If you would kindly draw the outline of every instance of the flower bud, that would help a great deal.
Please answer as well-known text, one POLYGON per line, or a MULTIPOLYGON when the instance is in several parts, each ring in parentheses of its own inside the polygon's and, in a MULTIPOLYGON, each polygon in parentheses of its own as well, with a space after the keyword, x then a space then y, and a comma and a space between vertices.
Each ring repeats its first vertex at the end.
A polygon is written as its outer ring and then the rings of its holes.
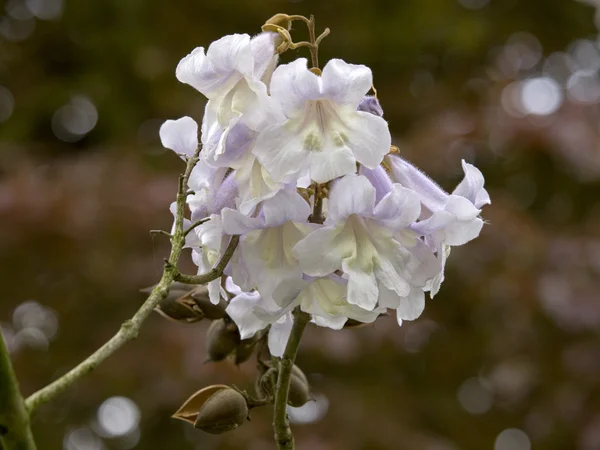
POLYGON ((208 288, 205 284, 197 287, 192 291, 188 295, 202 312, 207 319, 212 320, 222 319, 225 315, 225 311, 227 304, 225 300, 222 297, 217 305, 211 303, 209 297, 208 288))
MULTIPOLYGON (((202 320, 205 316, 202 310, 193 303, 185 302, 183 298, 191 286, 180 283, 172 283, 169 288, 169 291, 165 299, 161 300, 155 308, 155 311, 168 319, 179 322, 188 323, 193 323, 202 320)), ((155 286, 140 290, 141 292, 150 293, 155 286)))
POLYGON ((239 344, 240 340, 240 335, 238 330, 234 323, 225 321, 224 319, 219 319, 212 322, 207 332, 207 345, 208 361, 221 361, 234 351, 239 344))
POLYGON ((289 30, 291 29, 291 21, 289 15, 288 15, 284 13, 279 13, 273 16, 265 22, 265 25, 275 25, 283 28, 289 30))
POLYGON ((231 388, 225 388, 215 393, 207 400, 199 411, 195 422, 194 427, 211 434, 220 434, 237 428, 248 418, 248 408, 246 400, 243 395, 231 388))
POLYGON ((310 394, 310 388, 305 375, 297 366, 293 366, 290 381, 290 386, 288 398, 288 404, 294 407, 298 407, 302 406, 309 401, 313 399, 310 394))
POLYGON ((258 332, 252 338, 241 340, 235 351, 235 364, 237 365, 241 364, 249 359, 252 355, 254 351, 256 344, 258 341, 258 332))
POLYGON ((241 425, 248 416, 248 408, 246 400, 243 395, 231 388, 225 385, 215 385, 204 388, 192 395, 180 408, 172 417, 185 421, 194 425, 194 427, 209 433, 218 434, 226 432, 234 429, 241 425))

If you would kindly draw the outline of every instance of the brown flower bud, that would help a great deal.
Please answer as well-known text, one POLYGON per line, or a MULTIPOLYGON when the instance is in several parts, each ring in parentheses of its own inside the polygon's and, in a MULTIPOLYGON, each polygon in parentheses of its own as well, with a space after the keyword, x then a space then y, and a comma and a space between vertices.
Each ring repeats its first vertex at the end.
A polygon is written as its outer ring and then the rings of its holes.
POLYGON ((241 364, 246 361, 251 357, 253 353, 259 337, 257 332, 252 338, 241 340, 239 344, 236 349, 235 356, 235 364, 237 365, 241 364))
POLYGON ((290 386, 288 398, 288 404, 294 407, 298 407, 302 406, 309 401, 313 399, 310 394, 310 388, 305 376, 304 378, 293 373, 292 373, 290 380, 290 386))
POLYGON ((180 408, 172 417, 185 421, 194 425, 194 427, 209 433, 218 434, 226 432, 234 429, 241 425, 248 416, 248 408, 246 400, 243 395, 231 388, 225 385, 215 385, 204 388, 192 395, 180 408))
POLYGON ((202 310, 193 303, 182 301, 182 292, 175 289, 171 289, 165 299, 161 300, 155 308, 155 310, 164 317, 174 321, 186 323, 193 323, 202 320, 205 316, 202 310))
POLYGON ((240 342, 240 335, 238 330, 234 323, 225 321, 225 318, 213 321, 207 332, 207 336, 206 340, 207 344, 208 361, 220 361, 224 359, 236 349, 240 342))
POLYGON ((212 395, 204 404, 198 413, 194 427, 212 434, 220 434, 234 429, 240 426, 248 418, 248 408, 246 400, 240 393, 230 387, 219 391, 212 395))
POLYGON ((223 318, 225 315, 225 310, 227 306, 227 302, 222 298, 220 298, 220 302, 216 305, 211 302, 209 298, 208 289, 207 285, 200 285, 193 289, 186 297, 192 300, 203 313, 206 318, 210 320, 215 320, 223 318))

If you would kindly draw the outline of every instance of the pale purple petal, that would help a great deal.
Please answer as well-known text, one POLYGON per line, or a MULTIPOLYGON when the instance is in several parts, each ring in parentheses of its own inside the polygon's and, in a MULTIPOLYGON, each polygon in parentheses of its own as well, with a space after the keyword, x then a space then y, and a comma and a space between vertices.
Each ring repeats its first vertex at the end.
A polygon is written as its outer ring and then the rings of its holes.
POLYGON ((322 73, 322 92, 337 103, 351 106, 356 109, 360 101, 370 89, 373 81, 371 70, 367 67, 363 65, 356 65, 347 63, 340 59, 332 59, 325 66, 322 73))
POLYGON ((377 205, 374 210, 374 216, 376 220, 391 229, 396 230, 407 227, 417 220, 421 211, 421 205, 417 194, 412 190, 405 188, 398 184, 393 184, 393 190, 382 199, 377 205))
POLYGON ((374 188, 366 177, 361 175, 351 174, 347 175, 335 182, 330 192, 328 203, 328 214, 327 223, 335 223, 347 219, 350 215, 355 214, 366 217, 372 216, 375 204, 376 193, 374 188))
POLYGON ((272 356, 279 357, 283 356, 293 325, 293 320, 292 315, 288 313, 280 319, 272 324, 268 336, 268 344, 269 350, 272 356))
POLYGON ((392 189, 393 184, 390 178, 384 168, 378 165, 375 169, 369 169, 361 165, 359 172, 360 175, 364 175, 372 184, 376 191, 376 203, 379 203, 384 196, 389 193, 392 189))
POLYGON ((274 72, 271 81, 270 89, 271 95, 281 106, 284 112, 288 118, 298 117, 303 114, 303 110, 307 101, 316 100, 322 97, 320 90, 320 81, 318 76, 308 70, 307 65, 307 60, 304 58, 300 58, 288 64, 280 65, 274 72))
POLYGON ((465 175, 464 179, 460 183, 453 192, 453 194, 464 197, 473 203, 476 208, 480 208, 487 204, 492 204, 489 195, 483 186, 485 181, 483 176, 479 169, 463 160, 462 161, 462 165, 465 175))
POLYGON ((180 155, 193 156, 198 146, 198 124, 191 118, 187 116, 176 120, 168 120, 161 126, 159 134, 163 146, 174 151, 180 155))
POLYGON ((448 196, 448 194, 443 190, 431 179, 417 168, 398 156, 390 155, 387 160, 391 168, 393 181, 399 183, 403 186, 416 192, 419 196, 422 203, 429 211, 434 212, 444 209, 448 196))

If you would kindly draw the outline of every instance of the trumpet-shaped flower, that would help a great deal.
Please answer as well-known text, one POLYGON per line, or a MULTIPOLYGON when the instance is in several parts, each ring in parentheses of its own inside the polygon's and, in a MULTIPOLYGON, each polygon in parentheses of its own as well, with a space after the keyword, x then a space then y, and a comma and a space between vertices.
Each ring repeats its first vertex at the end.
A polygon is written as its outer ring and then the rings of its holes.
POLYGON ((306 220, 310 213, 310 206, 293 188, 280 190, 275 196, 263 202, 256 217, 250 217, 230 208, 223 209, 222 216, 225 233, 242 235, 238 248, 240 264, 233 267, 233 281, 246 291, 257 288, 263 298, 269 299, 278 285, 302 277, 302 271, 292 252, 292 248, 306 233, 306 220))
POLYGON ((402 297, 408 296, 413 287, 422 287, 437 274, 436 260, 430 250, 409 227, 413 224, 420 214, 420 204, 417 196, 410 190, 395 183, 392 190, 377 203, 375 189, 366 177, 350 174, 336 182, 330 193, 327 219, 324 227, 312 232, 294 247, 294 254, 298 259, 305 274, 321 278, 341 269, 348 280, 347 302, 370 311, 376 307, 380 294, 380 285, 402 297))
POLYGON ((391 139, 387 124, 380 116, 357 110, 358 105, 372 85, 372 73, 366 66, 349 64, 339 59, 329 60, 320 77, 308 70, 306 59, 299 59, 291 63, 278 67, 273 74, 270 89, 271 95, 280 105, 286 117, 284 121, 270 125, 259 134, 253 151, 260 162, 276 181, 292 182, 308 170, 312 179, 317 182, 322 183, 356 171, 356 161, 371 169, 377 167, 389 150, 391 139))
POLYGON ((462 160, 462 166, 466 176, 451 194, 447 193, 428 177, 415 167, 400 157, 389 155, 388 160, 395 181, 414 191, 419 198, 423 207, 422 220, 412 227, 419 235, 424 236, 429 245, 436 251, 440 266, 440 272, 430 285, 432 295, 436 294, 443 280, 445 264, 451 247, 462 245, 477 237, 483 226, 483 221, 479 216, 483 205, 491 203, 490 198, 484 187, 484 178, 480 171, 472 165, 462 160))
POLYGON ((203 47, 198 47, 180 61, 176 71, 177 78, 182 82, 190 85, 205 95, 209 100, 206 106, 202 127, 202 141, 206 160, 213 165, 228 166, 248 150, 256 136, 257 131, 267 121, 281 120, 281 113, 267 94, 267 88, 263 80, 268 80, 277 62, 276 43, 280 38, 276 33, 265 32, 251 39, 247 34, 237 34, 226 36, 212 43, 206 52, 203 47))

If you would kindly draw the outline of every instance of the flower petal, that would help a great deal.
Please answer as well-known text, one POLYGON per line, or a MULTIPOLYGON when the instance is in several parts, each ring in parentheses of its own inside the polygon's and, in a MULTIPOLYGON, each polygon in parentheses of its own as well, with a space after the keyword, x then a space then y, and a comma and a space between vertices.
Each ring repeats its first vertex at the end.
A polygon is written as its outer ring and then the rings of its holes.
POLYGON ((275 196, 263 202, 262 211, 265 216, 265 227, 274 227, 282 225, 288 221, 305 222, 310 214, 311 210, 310 206, 304 199, 295 189, 282 189, 275 196))
POLYGON ((350 64, 340 59, 331 59, 324 68, 322 74, 322 88, 323 94, 332 99, 337 103, 352 106, 355 110, 359 103, 365 95, 371 88, 373 81, 371 70, 367 67, 363 65, 350 64))
POLYGON ((376 219, 390 229, 397 230, 407 227, 416 221, 420 215, 421 205, 417 194, 413 191, 403 187, 399 184, 393 184, 393 190, 382 199, 377 205, 374 210, 374 215, 376 219))
POLYGON ((198 124, 191 118, 186 116, 177 120, 167 120, 161 127, 159 133, 161 141, 163 146, 174 151, 180 155, 193 156, 198 146, 198 124))
POLYGON ((355 157, 358 162, 371 169, 376 168, 383 160, 386 154, 389 152, 391 144, 391 137, 387 122, 382 118, 366 112, 358 111, 353 111, 349 114, 340 107, 340 116, 346 127, 345 131, 341 136, 346 146, 350 148, 355 157))
POLYGON ((415 320, 421 315, 425 307, 425 296, 423 290, 418 288, 414 288, 410 291, 409 295, 400 299, 400 303, 397 310, 397 317, 400 324, 401 324, 401 320, 415 320))
POLYGON ((462 165, 465 175, 464 179, 460 183, 453 192, 453 194, 464 197, 471 201, 477 208, 481 208, 484 204, 492 204, 489 195, 483 186, 485 181, 483 176, 479 169, 463 160, 462 161, 462 165))
POLYGON ((293 320, 292 316, 289 312, 280 319, 272 324, 268 336, 268 344, 269 350, 272 356, 279 357, 283 356, 284 351, 290 336, 293 324, 293 320))
POLYGON ((205 54, 202 47, 197 48, 181 60, 176 69, 176 76, 179 81, 191 85, 210 99, 225 94, 244 76, 252 77, 253 61, 250 45, 250 37, 245 34, 232 34, 224 37, 212 43, 205 54))
POLYGON ((448 194, 443 190, 432 180, 417 168, 398 156, 391 155, 386 158, 391 168, 393 181, 399 183, 403 186, 416 192, 424 206, 431 212, 435 212, 444 209, 447 200, 448 194))
POLYGON ((240 332, 241 339, 247 339, 252 337, 256 332, 265 328, 269 323, 262 318, 255 314, 253 310, 255 306, 259 304, 261 299, 257 292, 251 293, 246 293, 242 292, 231 299, 226 309, 226 312, 236 324, 240 332))
POLYGON ((358 306, 369 311, 373 310, 377 304, 379 293, 375 276, 372 271, 365 271, 364 268, 352 261, 344 260, 342 267, 344 272, 348 275, 348 290, 347 299, 348 303, 358 306))
POLYGON ((293 254, 297 258, 304 273, 311 276, 325 276, 341 268, 343 258, 347 257, 355 251, 356 245, 356 241, 351 229, 343 226, 335 227, 324 227, 314 231, 297 243, 293 250, 293 254))
POLYGON ((316 100, 322 97, 320 90, 320 81, 318 76, 308 70, 307 65, 307 60, 304 58, 300 58, 288 64, 280 65, 274 72, 271 81, 270 89, 271 95, 282 107, 283 111, 288 118, 294 118, 302 115, 304 107, 307 101, 316 100))
POLYGON ((335 223, 344 220, 353 214, 368 217, 372 216, 375 204, 376 190, 365 176, 353 174, 349 174, 335 182, 330 192, 328 203, 328 223, 335 223))

